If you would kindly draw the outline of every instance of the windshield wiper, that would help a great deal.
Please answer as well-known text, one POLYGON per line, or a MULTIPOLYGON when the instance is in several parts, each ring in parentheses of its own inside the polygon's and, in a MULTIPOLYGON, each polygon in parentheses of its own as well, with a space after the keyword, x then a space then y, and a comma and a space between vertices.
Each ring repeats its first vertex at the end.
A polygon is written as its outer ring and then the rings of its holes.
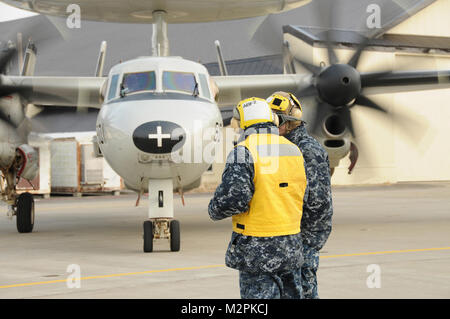
POLYGON ((195 88, 194 86, 193 94, 191 94, 195 97, 198 97, 199 93, 199 87, 198 83, 195 78, 194 76, 195 84, 195 88))
POLYGON ((129 89, 125 87, 123 83, 121 83, 120 88, 120 97, 123 98, 129 93, 129 89))

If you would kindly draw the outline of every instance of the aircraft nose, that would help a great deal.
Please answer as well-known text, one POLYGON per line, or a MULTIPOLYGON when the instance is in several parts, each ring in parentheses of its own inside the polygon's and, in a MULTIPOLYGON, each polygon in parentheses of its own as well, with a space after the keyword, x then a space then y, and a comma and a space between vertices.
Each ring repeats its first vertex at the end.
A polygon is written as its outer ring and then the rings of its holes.
POLYGON ((186 132, 182 127, 175 123, 167 121, 150 121, 152 122, 147 122, 137 127, 133 133, 133 142, 138 149, 146 153, 157 154, 164 154, 171 153, 181 148, 184 144, 186 140, 186 132))

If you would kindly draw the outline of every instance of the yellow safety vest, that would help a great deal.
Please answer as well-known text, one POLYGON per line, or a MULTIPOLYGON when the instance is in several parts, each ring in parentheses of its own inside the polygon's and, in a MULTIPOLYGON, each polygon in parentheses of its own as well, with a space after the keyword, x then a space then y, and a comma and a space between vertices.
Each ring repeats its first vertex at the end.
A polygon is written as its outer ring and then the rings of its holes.
POLYGON ((299 148, 284 137, 274 134, 251 134, 242 142, 238 144, 247 148, 252 155, 254 166, 254 182, 255 190, 249 205, 249 211, 232 216, 233 231, 244 235, 260 237, 267 237, 289 235, 299 233, 302 214, 303 199, 307 183, 304 165, 303 157, 299 148))

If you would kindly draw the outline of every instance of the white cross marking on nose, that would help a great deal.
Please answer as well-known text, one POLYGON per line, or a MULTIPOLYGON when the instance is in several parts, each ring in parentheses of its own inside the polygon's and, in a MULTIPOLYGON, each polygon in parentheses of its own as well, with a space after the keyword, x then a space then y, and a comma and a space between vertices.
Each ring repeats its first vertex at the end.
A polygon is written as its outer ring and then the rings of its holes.
POLYGON ((161 126, 157 126, 157 133, 155 134, 149 134, 148 137, 150 139, 157 139, 157 147, 162 147, 162 139, 167 138, 171 139, 171 134, 162 134, 162 128, 161 126))

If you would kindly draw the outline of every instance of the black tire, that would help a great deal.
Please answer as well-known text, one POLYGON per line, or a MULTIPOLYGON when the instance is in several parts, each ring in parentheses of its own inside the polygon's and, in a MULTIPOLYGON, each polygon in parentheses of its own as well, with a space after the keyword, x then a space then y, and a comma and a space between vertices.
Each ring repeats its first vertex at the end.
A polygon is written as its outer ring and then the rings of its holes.
POLYGON ((172 252, 175 252, 180 250, 180 224, 178 220, 172 220, 170 223, 170 248, 172 252))
POLYGON ((35 212, 34 211, 34 201, 33 196, 29 193, 21 193, 17 199, 16 206, 16 221, 17 229, 19 233, 28 233, 32 232, 34 225, 35 212))
POLYGON ((154 240, 153 231, 153 223, 150 221, 145 221, 143 225, 144 233, 143 239, 144 241, 143 248, 144 252, 152 252, 153 250, 153 238, 154 240))

